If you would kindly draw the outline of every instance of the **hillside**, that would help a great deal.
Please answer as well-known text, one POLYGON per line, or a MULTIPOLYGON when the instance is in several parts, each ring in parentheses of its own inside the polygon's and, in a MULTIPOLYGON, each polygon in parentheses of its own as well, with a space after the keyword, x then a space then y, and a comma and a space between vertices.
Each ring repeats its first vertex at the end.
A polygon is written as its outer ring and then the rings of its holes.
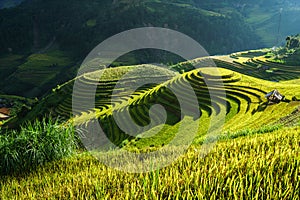
MULTIPOLYGON (((300 77, 300 72, 296 67, 274 62, 274 57, 270 57, 272 49, 259 50, 235 53, 229 56, 214 56, 207 58, 202 58, 174 65, 169 68, 177 71, 177 73, 154 65, 146 65, 110 68, 85 74, 55 88, 51 94, 42 100, 24 117, 13 120, 11 124, 41 117, 48 113, 68 119, 75 113, 74 122, 78 125, 83 125, 83 129, 96 117, 112 138, 117 137, 116 143, 120 144, 128 136, 121 137, 123 131, 116 129, 115 121, 111 117, 112 113, 117 113, 129 109, 135 122, 141 126, 149 126, 149 110, 150 106, 158 103, 164 106, 168 112, 168 124, 172 126, 177 124, 180 116, 180 108, 171 88, 176 90, 184 87, 189 83, 195 91, 198 98, 201 114, 195 119, 206 121, 216 113, 218 114, 226 105, 226 122, 223 130, 236 131, 242 128, 255 128, 265 125, 277 123, 282 118, 290 114, 299 106, 299 102, 293 100, 299 99, 300 95, 296 85, 300 77), (85 102, 84 98, 93 88, 97 87, 95 98, 96 98, 95 107, 82 107, 72 112, 72 97, 81 104, 85 102), (286 101, 276 105, 268 105, 264 96, 275 88, 286 96, 286 101), (211 59, 220 69, 221 78, 204 74, 209 73, 209 68, 194 69, 190 66, 203 66, 207 59, 211 59), (129 88, 131 82, 137 83, 148 75, 155 83, 143 86, 137 90, 129 88), (225 87, 211 86, 217 94, 213 96, 209 93, 206 81, 213 81, 223 83, 225 87), (78 82, 80 90, 72 95, 74 81, 78 82), (131 71, 135 71, 129 77, 118 79, 131 71), (236 125, 237 118, 241 118, 240 123, 236 125), (99 81, 99 75, 103 73, 105 74, 99 81), (217 91, 224 92, 223 96, 217 91), (212 98, 216 101, 211 103, 212 98)), ((188 98, 188 94, 182 89, 181 93, 188 98)), ((158 121, 151 125, 157 126, 161 123, 158 121)), ((144 128, 133 132, 145 132, 144 128)), ((191 117, 195 115, 190 112, 191 117)), ((171 131, 165 129, 166 133, 171 131)))
POLYGON ((41 199, 49 198, 76 199, 118 199, 122 198, 143 199, 151 198, 155 199, 176 198, 199 199, 232 199, 236 198, 267 199, 297 199, 299 188, 299 145, 299 127, 279 129, 263 134, 254 133, 246 136, 237 135, 231 139, 226 139, 219 142, 207 156, 202 157, 200 146, 192 146, 185 155, 181 157, 171 165, 165 168, 141 174, 127 173, 110 168, 101 163, 89 154, 84 153, 50 163, 22 175, 6 177, 0 180, 0 189, 3 199, 9 199, 13 197, 24 199, 32 198, 41 199))
POLYGON ((23 0, 1 0, 0 3, 0 9, 7 8, 15 7, 16 6, 20 4, 23 0))
MULTIPOLYGON (((238 11, 223 13, 202 8, 193 2, 173 1, 139 1, 135 3, 131 1, 99 1, 93 0, 83 1, 60 1, 28 0, 13 8, 0 10, 0 64, 1 72, 0 93, 30 97, 41 97, 48 93, 54 87, 75 77, 76 71, 85 56, 98 44, 109 37, 120 32, 133 28, 154 26, 173 29, 184 33, 195 39, 212 54, 221 54, 248 49, 260 47, 259 38, 255 35, 253 30, 246 24, 244 18, 239 15, 238 11), (251 43, 245 41, 252 41, 251 43)), ((176 63, 181 60, 173 56, 159 51, 146 50, 131 53, 118 60, 116 65, 130 65, 144 63, 176 63)))
POLYGON ((300 200, 300 145, 300 33, 300 5, 299 0, 100 0, 0 0, 0 199, 192 199, 285 199, 300 200), (160 27, 158 33, 152 28, 131 30, 135 35, 118 34, 131 29, 144 27, 160 27), (131 51, 145 45, 145 49, 131 51), (104 45, 93 48, 105 40, 104 45))
POLYGON ((129 29, 148 26, 165 27, 180 31, 192 37, 202 44, 211 54, 232 52, 238 50, 256 48, 259 44, 253 32, 236 11, 225 13, 214 12, 209 9, 203 9, 190 2, 180 1, 156 1, 146 0, 134 2, 130 1, 111 1, 105 0, 100 2, 95 0, 81 1, 50 1, 36 0, 34 1, 26 1, 22 4, 14 9, 4 10, 0 10, 1 22, 0 20, 1 37, 6 39, 1 41, 1 45, 0 54, 9 53, 7 48, 11 48, 13 52, 18 53, 37 51, 41 49, 54 39, 62 49, 73 53, 73 55, 83 57, 94 47, 100 42, 110 36, 129 29), (244 41, 253 41, 251 44, 244 41), (223 35, 227 35, 226 41, 223 35), (187 22, 191 25, 186 27, 187 22), (10 37, 13 32, 14 37, 10 37), (7 18, 9 15, 14 17, 7 18), (14 24, 18 24, 17 28, 14 24))
MULTIPOLYGON (((295 34, 300 31, 298 27, 299 16, 299 5, 296 1, 288 0, 284 2, 278 0, 274 1, 257 0, 252 2, 227 0, 221 3, 215 0, 203 1, 192 0, 188 1, 171 0, 163 1, 144 0, 140 1, 111 1, 105 0, 100 2, 95 0, 81 1, 60 1, 28 0, 15 7, 0 10, 0 66, 1 72, 0 93, 5 94, 40 98, 49 93, 52 88, 69 80, 76 76, 76 71, 85 56, 98 44, 109 37, 120 32, 133 28, 154 26, 173 29, 186 34, 200 43, 211 55, 232 53, 237 51, 282 45, 288 35, 295 34)), ((136 51, 124 56, 115 62, 114 66, 125 65, 132 65, 146 63, 178 63, 181 59, 165 52, 147 49, 142 51, 136 51)))
POLYGON ((257 199, 297 199, 299 187, 299 156, 300 92, 298 88, 300 77, 299 65, 287 65, 277 53, 284 51, 284 56, 289 51, 284 48, 277 52, 272 49, 253 50, 234 53, 230 55, 205 57, 176 64, 167 68, 152 64, 109 68, 86 73, 54 88, 51 93, 37 102, 31 102, 32 109, 29 108, 3 126, 22 127, 15 130, 0 129, 0 171, 3 176, 0 180, 0 190, 3 198, 68 198, 91 199, 148 198, 159 199, 163 198, 216 199, 248 198, 257 199), (275 89, 286 97, 279 103, 268 102, 264 95, 275 89), (98 121, 106 135, 96 133, 98 121), (208 64, 219 66, 218 73, 208 64), (94 103, 91 104, 89 96, 93 92, 94 103), (143 157, 152 153, 159 157, 143 157), (52 120, 52 117, 59 117, 59 121, 52 120))
POLYGON ((300 19, 299 16, 299 9, 300 5, 299 1, 295 0, 255 0, 251 1, 243 0, 235 1, 237 0, 228 0, 220 2, 221 1, 211 0, 207 1, 195 0, 196 4, 204 8, 219 12, 224 13, 230 12, 234 10, 238 10, 240 14, 245 20, 247 25, 251 26, 255 33, 260 39, 260 41, 263 45, 263 47, 280 46, 283 44, 287 35, 296 34, 299 32, 299 28, 298 24, 300 19))

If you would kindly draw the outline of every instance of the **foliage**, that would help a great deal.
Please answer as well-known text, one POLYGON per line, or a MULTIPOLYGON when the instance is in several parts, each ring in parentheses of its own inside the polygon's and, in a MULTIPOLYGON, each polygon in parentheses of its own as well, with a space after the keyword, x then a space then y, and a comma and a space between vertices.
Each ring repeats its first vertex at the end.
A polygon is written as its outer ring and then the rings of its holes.
POLYGON ((295 49, 300 48, 300 35, 298 34, 299 35, 292 36, 288 36, 286 39, 286 48, 289 49, 295 49))
MULTIPOLYGON (((154 151, 162 146, 167 147, 166 151, 174 152, 174 147, 167 144, 177 132, 181 122, 176 114, 178 110, 174 96, 165 87, 168 83, 174 90, 186 82, 191 84, 197 95, 201 112, 200 118, 188 117, 184 132, 199 131, 189 151, 176 162, 166 168, 143 174, 131 174, 113 170, 99 163, 86 153, 80 153, 67 158, 63 157, 73 154, 76 147, 76 139, 73 132, 73 128, 68 125, 63 125, 58 121, 48 120, 38 121, 25 125, 18 131, 1 131, 0 142, 0 165, 2 174, 9 174, 0 180, 0 191, 3 199, 14 197, 18 198, 109 199, 144 199, 148 198, 157 199, 201 199, 205 198, 226 199, 298 199, 299 181, 299 127, 285 128, 281 124, 298 125, 298 115, 295 109, 300 105, 292 96, 299 96, 298 84, 300 71, 293 67, 271 62, 264 57, 267 51, 236 53, 232 59, 228 56, 214 56, 214 60, 219 67, 220 75, 210 74, 209 68, 192 69, 191 64, 202 64, 203 58, 174 65, 173 68, 184 73, 175 75, 162 68, 156 68, 152 65, 126 66, 88 73, 76 78, 80 83, 97 84, 96 99, 96 109, 79 112, 72 119, 79 128, 88 125, 95 115, 107 132, 110 140, 126 150, 137 152, 154 151), (222 79, 226 93, 226 120, 215 148, 206 156, 202 158, 201 149, 203 141, 215 141, 216 137, 208 138, 205 134, 214 113, 225 111, 222 101, 215 101, 213 107, 209 99, 206 86, 203 81, 203 76, 213 80, 222 79), (111 116, 115 104, 115 113, 129 108, 132 119, 141 126, 149 124, 150 118, 154 116, 155 127, 149 130, 143 129, 139 135, 133 139, 126 136, 116 125, 111 116), (151 76, 157 78, 165 74, 170 78, 161 84, 144 86, 126 97, 129 83, 151 76), (288 98, 296 101, 270 105, 264 101, 264 95, 275 88, 288 98), (158 124, 155 110, 150 117, 148 110, 155 103, 161 103, 170 112, 166 124, 158 124), (111 102, 110 98, 116 84, 122 76, 121 95, 114 94, 118 101, 111 102), (273 70, 274 74, 265 74, 256 67, 267 66, 273 70), (137 67, 141 67, 138 72, 127 78, 123 76, 137 67), (264 80, 272 78, 280 78, 280 82, 276 83, 264 80), (148 71, 144 72, 146 66, 150 67, 148 71), (15 174, 21 171, 26 173, 15 174), (99 80, 101 73, 103 77, 99 80), (155 129, 160 130, 158 134, 155 129), (124 104, 128 101, 129 105, 124 104)), ((41 100, 23 120, 33 119, 49 111, 69 118, 72 110, 72 99, 73 79, 54 89, 52 94, 41 100)), ((79 97, 83 97, 87 89, 78 92, 79 97)), ((189 97, 184 90, 180 90, 187 101, 189 97)), ((218 97, 219 86, 213 89, 218 97)))
POLYGON ((0 90, 6 94, 23 96, 30 97, 42 96, 53 87, 58 84, 62 83, 74 77, 76 72, 73 68, 74 63, 71 60, 68 54, 58 50, 53 49, 45 53, 33 54, 26 58, 19 57, 21 56, 11 55, 3 56, 0 60, 0 69, 3 70, 3 78, 1 73, 2 80, 0 83, 0 90))
POLYGON ((169 1, 151 1, 145 0, 134 3, 130 1, 113 1, 104 0, 100 2, 95 0, 81 1, 76 0, 72 1, 62 1, 54 0, 50 2, 41 0, 36 0, 32 2, 26 2, 15 8, 7 10, 0 11, 0 37, 5 39, 0 41, 0 53, 8 53, 8 47, 14 52, 31 52, 35 49, 39 50, 45 46, 55 37, 62 50, 71 52, 74 56, 74 59, 82 58, 94 47, 100 42, 110 36, 129 29, 148 26, 166 27, 183 32, 197 40, 212 54, 221 53, 226 53, 243 49, 255 48, 259 46, 259 39, 245 22, 237 9, 226 13, 218 13, 213 6, 204 9, 192 2, 169 1), (35 29, 31 28, 34 24, 35 29))
POLYGON ((10 177, 0 180, 0 191, 3 199, 17 198, 22 199, 32 198, 39 199, 55 198, 64 199, 258 199, 292 199, 299 200, 299 150, 300 132, 299 128, 282 129, 269 134, 261 135, 254 135, 221 142, 204 158, 201 154, 200 146, 192 146, 185 155, 168 167, 143 174, 133 174, 115 170, 105 166, 87 154, 81 154, 73 157, 50 163, 30 174, 20 177, 10 177))
POLYGON ((18 5, 23 1, 25 0, 2 0, 0 3, 0 9, 13 7, 18 5))
MULTIPOLYGON (((219 54, 230 53, 235 51, 273 45, 277 35, 272 32, 278 28, 278 11, 282 6, 280 1, 271 2, 257 0, 253 2, 227 0, 221 3, 213 0, 205 1, 192 0, 188 1, 177 1, 172 0, 164 1, 145 0, 139 1, 112 1, 104 0, 100 2, 93 0, 83 1, 51 1, 36 0, 23 2, 20 6, 9 9, 0 10, 0 55, 15 54, 25 55, 22 60, 18 60, 18 65, 6 65, 2 67, 2 62, 0 58, 1 78, 0 90, 8 94, 19 95, 30 97, 41 97, 57 84, 61 84, 75 76, 78 65, 91 49, 110 36, 132 28, 153 26, 170 28, 184 33, 196 40, 211 54, 219 54), (50 62, 49 68, 45 69, 45 63, 35 62, 24 70, 17 67, 30 64, 31 54, 42 52, 49 56, 45 50, 49 46, 57 46, 63 56, 68 55, 72 63, 55 67, 56 61, 50 62), (266 6, 271 9, 265 10, 266 6)), ((176 63, 180 61, 176 56, 148 49, 132 52, 123 56, 111 65, 113 66, 128 65, 144 63, 176 63)), ((284 19, 280 41, 288 34, 297 32, 298 13, 297 9, 291 9, 291 4, 284 9, 290 16, 284 19), (291 18, 296 20, 287 20, 291 18)), ((295 2, 292 2, 294 7, 298 7, 295 2)))
POLYGON ((60 159, 73 154, 76 146, 76 143, 74 133, 72 126, 60 124, 58 120, 44 119, 41 121, 36 120, 34 123, 29 123, 25 125, 19 130, 0 130, 0 169, 1 175, 24 172, 47 162, 60 159))

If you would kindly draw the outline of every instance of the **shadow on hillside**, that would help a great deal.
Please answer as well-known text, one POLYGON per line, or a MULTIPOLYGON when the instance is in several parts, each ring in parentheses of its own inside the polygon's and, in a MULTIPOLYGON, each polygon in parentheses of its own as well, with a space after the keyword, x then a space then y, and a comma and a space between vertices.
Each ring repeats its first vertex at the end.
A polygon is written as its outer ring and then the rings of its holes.
POLYGON ((256 113, 257 112, 261 112, 266 111, 264 110, 268 107, 269 103, 268 102, 264 102, 260 104, 257 108, 258 109, 254 109, 252 112, 252 115, 256 113))
MULTIPOLYGON (((260 104, 257 108, 258 109, 254 109, 252 112, 252 115, 256 113, 257 112, 261 112, 265 111, 265 110, 268 106, 272 106, 273 105, 278 103, 276 103, 264 102, 260 104)), ((285 98, 285 99, 280 102, 289 103, 292 101, 290 100, 285 98)))

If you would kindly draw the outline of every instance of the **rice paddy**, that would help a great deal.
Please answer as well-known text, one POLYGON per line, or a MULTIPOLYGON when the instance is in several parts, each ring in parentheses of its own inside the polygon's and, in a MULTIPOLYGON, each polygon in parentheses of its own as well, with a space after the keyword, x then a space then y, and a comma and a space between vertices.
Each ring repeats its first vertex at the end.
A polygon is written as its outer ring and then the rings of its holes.
POLYGON ((187 153, 171 165, 165 168, 151 172, 140 174, 126 173, 108 168, 86 153, 52 162, 29 173, 13 177, 7 177, 0 180, 0 190, 2 199, 120 199, 293 199, 298 200, 300 187, 299 182, 299 147, 300 131, 298 126, 297 128, 286 128, 263 135, 253 135, 236 139, 221 141, 206 157, 202 158, 199 152, 199 146, 192 146, 187 153))
POLYGON ((300 73, 298 67, 285 65, 272 62, 265 57, 266 52, 244 52, 229 56, 220 56, 199 59, 171 66, 171 70, 151 65, 132 66, 112 68, 86 73, 55 88, 51 94, 33 108, 26 118, 35 118, 40 113, 51 112, 52 116, 61 116, 67 121, 63 125, 74 124, 80 137, 96 123, 100 124, 110 142, 129 152, 153 152, 163 147, 167 154, 175 150, 179 151, 183 146, 169 144, 176 135, 184 120, 187 124, 181 135, 189 135, 192 130, 196 133, 187 152, 172 164, 164 168, 153 166, 153 171, 145 173, 128 173, 113 169, 101 163, 82 148, 78 148, 76 154, 59 160, 55 159, 35 168, 13 176, 3 176, 0 181, 0 190, 3 199, 42 199, 46 198, 79 199, 295 199, 299 199, 299 162, 300 116, 299 111, 300 103, 297 99, 300 95, 299 85, 300 73), (277 104, 269 104, 264 95, 275 89, 285 96, 285 100, 277 104), (195 68, 191 66, 202 66, 208 63, 206 59, 212 59, 219 68, 219 74, 211 73, 211 66, 195 68), (207 133, 211 124, 220 125, 213 141, 208 139, 207 133), (203 157, 200 147, 211 142, 216 142, 215 147, 203 157), (94 104, 90 105, 81 102, 89 102, 88 96, 94 92, 94 104), (151 80, 154 81, 135 88, 135 84, 143 83, 151 80), (182 113, 181 102, 185 102, 186 110, 182 113), (116 117, 125 123, 120 128, 116 117), (187 90, 188 86, 192 88, 192 94, 187 90), (72 90, 77 83, 76 92, 72 90), (164 108, 166 116, 162 114, 164 108))

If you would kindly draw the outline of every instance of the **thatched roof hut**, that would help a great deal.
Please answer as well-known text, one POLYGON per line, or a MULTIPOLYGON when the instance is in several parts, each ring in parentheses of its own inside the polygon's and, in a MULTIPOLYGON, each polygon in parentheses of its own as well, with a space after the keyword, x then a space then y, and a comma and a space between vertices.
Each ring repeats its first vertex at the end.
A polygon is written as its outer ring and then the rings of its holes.
POLYGON ((284 100, 285 96, 283 96, 283 95, 279 93, 279 91, 275 89, 264 96, 268 99, 269 103, 278 103, 284 100))

